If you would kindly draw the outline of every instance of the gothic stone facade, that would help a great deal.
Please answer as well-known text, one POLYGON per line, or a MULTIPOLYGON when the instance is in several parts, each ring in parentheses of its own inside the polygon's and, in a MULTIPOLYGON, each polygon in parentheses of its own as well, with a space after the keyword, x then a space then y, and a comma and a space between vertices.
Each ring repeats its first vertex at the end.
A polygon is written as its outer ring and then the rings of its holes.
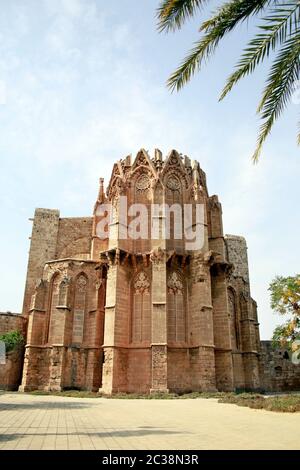
POLYGON ((164 159, 161 152, 157 149, 152 159, 145 150, 140 150, 134 160, 129 156, 115 163, 106 193, 101 178, 99 193, 93 216, 82 218, 61 218, 57 210, 37 209, 34 216, 24 301, 23 314, 28 320, 28 327, 21 390, 60 390, 68 388, 99 390, 106 394, 118 392, 177 392, 244 389, 257 390, 261 386, 259 360, 260 344, 256 305, 250 294, 246 241, 241 237, 223 234, 221 205, 217 196, 209 196, 206 183, 206 177, 198 162, 183 157, 174 150, 164 159), (109 227, 109 234, 106 239, 97 238, 96 230, 101 217, 96 208, 109 201, 116 207, 120 196, 126 196, 129 203, 142 203, 149 207, 153 203, 180 204, 184 211, 184 204, 202 203, 205 209, 204 224, 204 245, 200 251, 188 251, 183 240, 163 238, 151 239, 121 239, 118 235, 121 222, 117 215, 109 227))

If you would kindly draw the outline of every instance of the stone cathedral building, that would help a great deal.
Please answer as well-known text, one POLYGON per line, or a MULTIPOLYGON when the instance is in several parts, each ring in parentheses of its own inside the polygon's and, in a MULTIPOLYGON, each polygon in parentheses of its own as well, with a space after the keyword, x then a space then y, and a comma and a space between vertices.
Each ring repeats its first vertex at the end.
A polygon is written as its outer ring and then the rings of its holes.
MULTIPOLYGON (((23 315, 27 320, 27 338, 20 390, 49 390, 76 389, 99 390, 106 394, 118 392, 178 392, 239 389, 256 390, 260 388, 261 373, 259 363, 260 345, 256 303, 251 297, 249 279, 246 242, 243 237, 223 234, 221 205, 217 196, 208 194, 205 174, 198 163, 172 150, 166 158, 157 148, 152 158, 145 150, 140 150, 135 158, 127 157, 114 164, 110 181, 105 193, 102 178, 93 216, 80 218, 61 218, 58 210, 37 209, 34 216, 23 310, 23 315), (200 250, 188 250, 184 240, 172 236, 141 239, 126 239, 119 236, 121 221, 116 210, 106 238, 99 239, 96 228, 101 220, 101 205, 110 203, 117 209, 120 196, 126 196, 129 203, 141 203, 148 207, 152 204, 180 204, 184 212, 186 204, 204 204, 204 244, 200 250)), ((164 216, 158 215, 158 224, 164 216)))

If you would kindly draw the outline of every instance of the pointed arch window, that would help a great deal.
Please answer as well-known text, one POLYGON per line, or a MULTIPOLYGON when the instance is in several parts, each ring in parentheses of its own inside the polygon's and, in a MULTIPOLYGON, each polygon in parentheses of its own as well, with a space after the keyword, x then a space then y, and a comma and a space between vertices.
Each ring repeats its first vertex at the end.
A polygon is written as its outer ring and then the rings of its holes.
POLYGON ((75 285, 74 307, 73 320, 72 344, 77 345, 81 345, 83 339, 84 329, 84 325, 86 309, 87 292, 88 284, 88 280, 85 274, 81 274, 76 278, 75 285))
POLYGON ((181 183, 179 179, 175 174, 172 174, 167 177, 166 183, 167 193, 167 199, 169 203, 177 203, 181 202, 181 183))
POLYGON ((248 318, 248 302, 246 297, 242 292, 240 295, 240 303, 241 319, 243 320, 248 318))
POLYGON ((65 306, 67 305, 68 287, 71 281, 71 280, 68 276, 64 276, 64 277, 60 284, 59 291, 59 306, 65 306))
POLYGON ((137 228, 137 232, 140 232, 136 239, 135 239, 133 243, 134 247, 134 251, 139 252, 144 252, 150 250, 150 243, 149 239, 151 235, 151 217, 149 216, 151 213, 151 176, 149 171, 143 170, 141 174, 139 170, 136 174, 136 179, 134 185, 133 193, 134 203, 143 205, 141 207, 146 209, 143 213, 138 210, 137 217, 141 222, 137 228))
POLYGON ((169 238, 167 241, 167 245, 168 249, 174 249, 180 252, 183 248, 183 204, 182 184, 178 176, 174 173, 171 173, 166 176, 165 183, 165 202, 168 207, 170 211, 169 217, 170 229, 170 233, 169 238))
POLYGON ((58 272, 53 275, 50 284, 50 299, 47 318, 46 326, 45 339, 45 344, 52 340, 53 334, 53 330, 55 326, 56 308, 59 303, 60 281, 61 283, 60 277, 58 272))

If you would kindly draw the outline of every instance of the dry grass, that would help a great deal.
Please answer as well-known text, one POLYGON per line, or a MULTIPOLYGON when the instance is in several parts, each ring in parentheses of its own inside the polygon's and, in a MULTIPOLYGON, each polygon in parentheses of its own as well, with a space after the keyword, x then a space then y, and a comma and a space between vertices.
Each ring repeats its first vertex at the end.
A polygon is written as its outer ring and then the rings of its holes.
POLYGON ((270 411, 279 412, 287 412, 289 413, 300 412, 300 395, 281 395, 265 397, 263 395, 255 394, 241 394, 237 395, 229 394, 219 399, 219 403, 231 403, 240 406, 248 407, 254 409, 262 409, 270 411))
POLYGON ((81 398, 96 398, 119 399, 145 399, 149 400, 158 399, 164 399, 168 400, 179 399, 202 399, 217 398, 219 403, 235 404, 239 406, 248 407, 254 409, 261 409, 278 412, 287 412, 291 413, 296 412, 300 412, 300 394, 294 394, 271 396, 266 397, 263 395, 255 393, 214 392, 193 392, 184 394, 166 393, 141 394, 133 393, 117 393, 111 396, 106 396, 96 392, 72 390, 57 392, 47 392, 38 390, 29 393, 35 395, 50 395, 66 397, 81 398))
POLYGON ((49 391, 34 390, 36 391, 28 392, 28 393, 32 395, 44 396, 45 395, 68 397, 77 398, 101 398, 102 396, 100 393, 87 391, 72 390, 64 391, 56 391, 58 392, 53 391, 47 392, 49 391))
POLYGON ((99 397, 110 399, 145 399, 149 400, 158 399, 165 399, 169 400, 176 399, 186 399, 209 398, 221 398, 230 394, 223 392, 192 392, 183 394, 169 393, 153 393, 149 394, 129 393, 116 393, 112 395, 103 395, 97 392, 83 391, 74 390, 56 391, 58 392, 52 391, 48 392, 48 391, 35 390, 27 393, 34 395, 44 395, 61 396, 77 398, 101 398, 99 397))

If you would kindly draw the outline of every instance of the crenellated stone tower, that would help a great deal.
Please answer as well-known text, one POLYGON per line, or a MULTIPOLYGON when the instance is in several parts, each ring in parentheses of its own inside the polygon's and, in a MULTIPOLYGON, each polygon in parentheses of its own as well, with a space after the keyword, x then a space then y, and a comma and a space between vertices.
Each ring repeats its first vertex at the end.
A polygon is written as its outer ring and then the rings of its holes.
POLYGON ((23 313, 28 319, 27 341, 21 390, 43 389, 58 390, 69 388, 100 390, 104 393, 172 391, 176 392, 243 389, 255 390, 260 388, 259 356, 260 348, 256 305, 250 293, 246 243, 242 237, 223 235, 221 205, 216 196, 209 196, 206 183, 206 177, 198 162, 183 157, 173 149, 165 159, 157 148, 153 158, 142 148, 132 162, 131 155, 115 163, 106 193, 102 179, 92 218, 60 218, 58 211, 37 209, 34 217, 23 313), (194 222, 197 203, 204 207, 204 218, 193 223, 193 229, 200 223, 204 241, 199 249, 189 249, 186 237, 176 238, 171 224, 170 237, 164 231, 164 222, 169 215, 163 210, 153 213, 153 204, 178 205, 183 215, 191 206, 194 222), (148 211, 146 227, 149 236, 141 238, 120 235, 128 232, 136 214, 130 213, 125 220, 119 204, 125 198, 129 209, 134 204, 142 204, 148 211), (114 209, 106 237, 99 238, 98 229, 105 216, 105 207, 110 202, 114 209), (153 224, 158 228, 158 236, 150 238, 153 224))

